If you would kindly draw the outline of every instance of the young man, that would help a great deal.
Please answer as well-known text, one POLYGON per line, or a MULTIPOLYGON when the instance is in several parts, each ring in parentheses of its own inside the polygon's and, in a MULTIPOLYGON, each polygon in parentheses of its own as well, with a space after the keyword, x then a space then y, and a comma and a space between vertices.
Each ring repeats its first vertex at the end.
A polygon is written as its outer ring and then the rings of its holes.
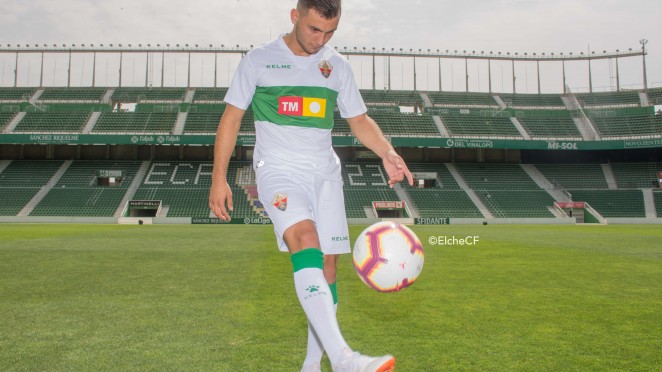
POLYGON ((331 134, 335 103, 356 137, 382 159, 391 187, 406 178, 413 185, 412 177, 403 160, 384 137, 376 123, 368 116, 348 61, 326 45, 338 27, 341 11, 341 0, 299 0, 296 9, 291 10, 292 32, 250 52, 241 61, 225 99, 227 106, 220 123, 215 144, 215 158, 209 204, 212 211, 222 220, 229 220, 233 205, 231 190, 226 179, 227 167, 233 151, 243 115, 251 103, 255 118, 256 140, 253 163, 260 198, 274 224, 274 228, 280 250, 289 251, 293 265, 296 294, 309 321, 308 348, 302 371, 319 371, 322 354, 326 352, 335 371, 392 371, 396 360, 390 355, 373 358, 352 351, 341 335, 336 318, 336 271, 339 254, 351 252, 345 214, 340 162, 332 148, 331 134))

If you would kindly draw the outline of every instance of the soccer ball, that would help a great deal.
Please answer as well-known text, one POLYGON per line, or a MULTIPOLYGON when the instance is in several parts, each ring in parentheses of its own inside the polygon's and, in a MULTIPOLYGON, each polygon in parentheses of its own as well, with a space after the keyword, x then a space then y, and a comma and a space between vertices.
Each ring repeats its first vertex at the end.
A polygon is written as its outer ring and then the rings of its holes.
POLYGON ((413 284, 417 279, 423 267, 424 261, 424 253, 422 245, 415 233, 404 225, 389 221, 382 221, 367 227, 359 236, 354 244, 353 257, 353 263, 357 273, 364 283, 370 287, 380 292, 393 292, 401 290, 413 284))

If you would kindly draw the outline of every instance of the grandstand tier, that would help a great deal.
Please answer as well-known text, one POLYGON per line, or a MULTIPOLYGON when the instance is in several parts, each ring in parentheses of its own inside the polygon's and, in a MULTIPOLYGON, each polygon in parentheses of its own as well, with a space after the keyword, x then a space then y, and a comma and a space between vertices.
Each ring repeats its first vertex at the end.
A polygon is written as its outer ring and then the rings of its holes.
POLYGON ((171 133, 174 127, 177 117, 177 113, 150 113, 128 112, 103 112, 100 116, 96 124, 93 129, 93 132, 127 133, 143 133, 166 134, 171 133))
POLYGON ((645 217, 645 209, 642 190, 573 190, 569 190, 573 201, 587 202, 604 217, 637 217, 641 218, 645 217))
POLYGON ((536 167, 545 177, 549 181, 558 188, 571 189, 608 189, 608 184, 602 168, 600 164, 537 164, 536 167))
POLYGON ((83 112, 74 111, 70 112, 29 112, 20 120, 12 132, 28 132, 32 133, 49 132, 61 132, 80 133, 85 125, 91 114, 90 112, 83 112))

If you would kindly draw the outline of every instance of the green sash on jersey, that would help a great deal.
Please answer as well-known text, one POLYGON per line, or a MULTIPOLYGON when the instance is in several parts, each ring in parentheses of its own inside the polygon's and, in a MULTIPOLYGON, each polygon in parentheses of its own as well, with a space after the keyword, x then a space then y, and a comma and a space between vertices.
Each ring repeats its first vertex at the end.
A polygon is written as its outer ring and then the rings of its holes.
POLYGON ((325 129, 332 129, 334 122, 334 113, 338 92, 325 87, 305 86, 273 86, 271 87, 257 87, 252 102, 254 117, 256 121, 265 121, 280 125, 285 125, 325 129))

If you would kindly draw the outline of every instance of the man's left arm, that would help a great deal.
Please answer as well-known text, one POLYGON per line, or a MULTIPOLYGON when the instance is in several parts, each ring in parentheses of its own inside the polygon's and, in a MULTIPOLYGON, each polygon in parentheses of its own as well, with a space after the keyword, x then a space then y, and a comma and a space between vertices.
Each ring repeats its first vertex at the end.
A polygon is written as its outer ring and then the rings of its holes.
POLYGON ((391 188, 397 183, 403 181, 406 177, 409 184, 413 186, 413 178, 404 161, 396 152, 392 146, 384 136, 377 123, 365 113, 352 118, 348 118, 347 121, 354 135, 366 147, 375 153, 382 159, 384 167, 389 177, 388 183, 391 188))

